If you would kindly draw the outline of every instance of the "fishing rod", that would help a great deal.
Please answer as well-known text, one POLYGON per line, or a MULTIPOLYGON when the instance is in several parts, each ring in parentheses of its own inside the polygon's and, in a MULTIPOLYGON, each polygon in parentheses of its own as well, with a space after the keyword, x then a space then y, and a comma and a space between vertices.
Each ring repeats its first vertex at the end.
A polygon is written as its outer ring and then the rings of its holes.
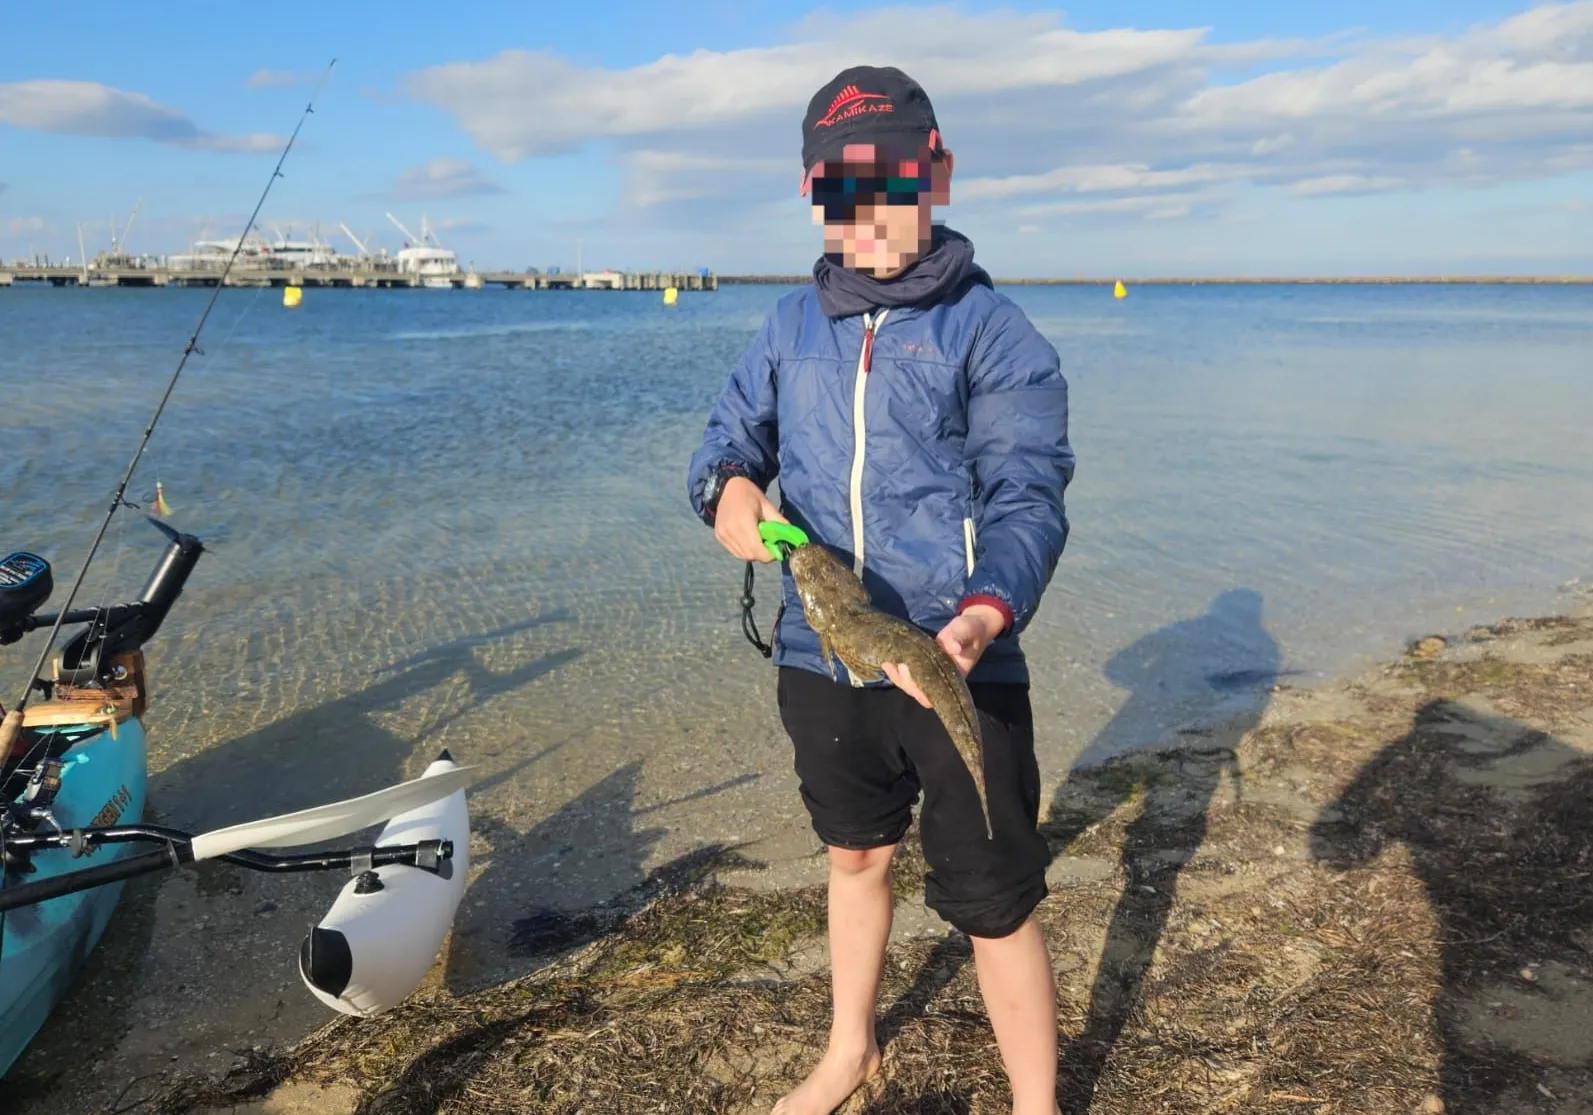
POLYGON ((22 729, 26 707, 62 626, 71 613, 71 607, 117 509, 125 504, 125 493, 139 462, 189 357, 197 351, 199 338, 248 235, 255 223, 276 179, 282 177, 282 167, 308 117, 313 114, 313 105, 336 63, 335 57, 327 67, 299 118, 236 245, 188 342, 116 491, 75 581, 51 628, 34 670, 28 676, 22 697, 0 722, 0 756, 8 755, 22 729))

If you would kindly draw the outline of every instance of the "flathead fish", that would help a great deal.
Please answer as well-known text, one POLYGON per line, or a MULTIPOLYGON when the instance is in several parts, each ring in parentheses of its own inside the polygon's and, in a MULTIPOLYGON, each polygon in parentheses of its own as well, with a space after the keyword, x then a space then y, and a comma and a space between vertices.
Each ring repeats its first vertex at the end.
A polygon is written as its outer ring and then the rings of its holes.
POLYGON ((974 781, 986 823, 988 837, 993 835, 985 786, 982 740, 977 713, 965 679, 950 656, 932 637, 910 623, 874 608, 865 588, 855 573, 824 546, 811 543, 796 548, 789 554, 789 565, 806 619, 819 638, 823 657, 833 679, 837 658, 860 683, 884 679, 883 664, 905 664, 945 728, 974 781))

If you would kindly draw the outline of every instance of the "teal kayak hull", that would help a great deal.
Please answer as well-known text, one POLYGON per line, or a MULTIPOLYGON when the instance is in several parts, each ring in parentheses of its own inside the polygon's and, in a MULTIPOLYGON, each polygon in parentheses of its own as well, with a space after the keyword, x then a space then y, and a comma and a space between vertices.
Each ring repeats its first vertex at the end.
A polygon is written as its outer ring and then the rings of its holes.
MULTIPOLYGON (((99 942, 121 896, 123 883, 117 882, 4 913, 4 931, 0 939, 0 1078, 9 1072, 72 985, 80 969, 99 942)), ((52 811, 63 830, 92 825, 136 824, 143 820, 147 783, 147 751, 142 725, 136 718, 118 724, 115 738, 106 729, 74 745, 60 758, 66 764, 52 811)), ((38 881, 138 853, 132 844, 108 844, 77 857, 65 849, 42 851, 31 857, 37 871, 25 876, 12 875, 8 883, 38 881)))

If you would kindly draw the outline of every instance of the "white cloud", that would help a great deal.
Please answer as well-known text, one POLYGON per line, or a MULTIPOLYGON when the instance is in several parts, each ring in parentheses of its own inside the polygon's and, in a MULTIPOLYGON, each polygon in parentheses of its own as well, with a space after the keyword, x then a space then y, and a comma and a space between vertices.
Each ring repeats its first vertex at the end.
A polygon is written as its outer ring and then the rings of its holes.
POLYGON ((255 72, 247 81, 248 87, 257 89, 290 87, 299 84, 314 81, 318 75, 311 73, 302 73, 291 71, 264 68, 255 72))
POLYGON ((29 216, 10 219, 5 226, 7 236, 13 238, 20 237, 33 232, 42 232, 50 227, 49 222, 39 216, 29 216))
MULTIPOLYGON (((450 112, 475 141, 507 162, 565 150, 591 140, 705 131, 732 126, 763 115, 782 112, 788 117, 786 148, 797 146, 797 121, 816 87, 843 66, 860 41, 879 45, 869 52, 876 64, 907 67, 940 98, 987 94, 1036 87, 1067 87, 1136 73, 1174 60, 1198 46, 1200 31, 1119 31, 1084 33, 1059 28, 1049 16, 967 17, 954 8, 882 10, 848 19, 822 21, 826 33, 791 45, 672 55, 622 71, 578 66, 547 51, 507 50, 485 61, 448 63, 406 75, 403 85, 412 96, 450 112)), ((821 23, 798 24, 798 34, 821 23)))
POLYGON ((717 199, 734 189, 765 189, 771 179, 781 178, 789 184, 797 181, 788 160, 645 149, 629 153, 626 159, 626 196, 630 204, 641 208, 696 199, 717 199))
POLYGON ((1159 189, 1230 180, 1243 174, 1244 169, 1210 165, 1158 171, 1142 165, 1099 165, 1064 167, 1040 174, 976 179, 961 184, 956 191, 958 198, 966 200, 1000 199, 1026 194, 1068 192, 1084 193, 1111 192, 1134 189, 1159 189))
POLYGON ((1085 201, 1065 201, 1022 207, 1016 211, 1023 216, 1064 215, 1127 215, 1156 219, 1189 215, 1198 206, 1211 200, 1212 195, 1204 193, 1185 193, 1168 195, 1137 195, 1085 201))
POLYGON ((228 136, 208 134, 201 134, 190 141, 179 145, 197 149, 233 153, 275 153, 285 146, 287 138, 267 133, 253 133, 245 135, 228 136))
POLYGON ((187 148, 228 152, 254 152, 274 150, 286 141, 271 135, 226 136, 203 131, 181 110, 157 103, 143 94, 129 92, 94 82, 55 80, 34 80, 0 85, 0 123, 20 128, 77 136, 140 139, 187 148))
POLYGON ((1352 174, 1342 174, 1303 179, 1289 187, 1292 194, 1309 197, 1326 195, 1377 192, 1391 189, 1402 185, 1401 179, 1386 177, 1370 177, 1352 174))
POLYGON ((422 200, 495 194, 505 192, 502 188, 484 177, 474 166, 462 160, 445 158, 439 158, 401 173, 395 186, 394 194, 400 200, 422 200))
POLYGON ((1207 28, 1076 30, 1051 15, 893 7, 841 18, 828 13, 798 22, 781 41, 742 49, 670 55, 625 70, 582 66, 550 51, 506 51, 485 60, 452 62, 411 73, 401 83, 410 96, 445 110, 485 150, 508 162, 599 145, 613 149, 624 173, 623 204, 638 222, 661 220, 661 206, 684 227, 724 230, 736 211, 795 202, 801 114, 814 90, 868 47, 867 61, 903 67, 929 89, 948 142, 959 156, 953 203, 982 213, 1111 214, 1162 220, 1233 206, 1242 190, 1277 189, 1304 198, 1531 180, 1593 166, 1593 0, 1546 5, 1460 33, 1393 40, 1344 33, 1315 40, 1211 42, 1207 28))

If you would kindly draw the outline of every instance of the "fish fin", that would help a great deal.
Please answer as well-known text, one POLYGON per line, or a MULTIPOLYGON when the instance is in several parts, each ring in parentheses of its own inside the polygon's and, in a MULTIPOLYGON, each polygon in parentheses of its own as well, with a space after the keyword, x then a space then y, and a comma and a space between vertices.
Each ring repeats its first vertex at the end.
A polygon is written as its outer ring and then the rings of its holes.
POLYGON ((833 643, 827 634, 822 634, 820 638, 820 648, 822 657, 832 681, 838 681, 835 668, 833 643))
POLYGON ((849 655, 838 646, 835 649, 836 655, 854 678, 861 683, 866 683, 878 681, 884 678, 885 674, 881 668, 853 655, 849 655))

